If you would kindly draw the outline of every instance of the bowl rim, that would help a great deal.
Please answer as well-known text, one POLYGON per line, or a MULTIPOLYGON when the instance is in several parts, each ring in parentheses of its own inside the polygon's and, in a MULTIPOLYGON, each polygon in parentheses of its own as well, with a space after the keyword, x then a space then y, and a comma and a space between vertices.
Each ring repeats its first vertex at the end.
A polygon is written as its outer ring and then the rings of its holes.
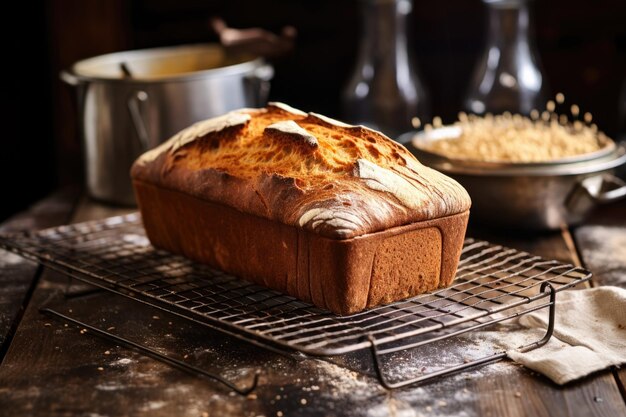
POLYGON ((446 173, 482 176, 543 176, 578 175, 604 171, 615 168, 626 163, 626 148, 612 140, 608 141, 606 146, 597 151, 579 156, 570 157, 548 162, 521 163, 491 162, 450 158, 424 149, 415 144, 416 140, 438 140, 450 138, 450 130, 460 131, 460 126, 448 125, 425 132, 426 131, 410 131, 399 136, 397 141, 405 146, 426 165, 446 173))

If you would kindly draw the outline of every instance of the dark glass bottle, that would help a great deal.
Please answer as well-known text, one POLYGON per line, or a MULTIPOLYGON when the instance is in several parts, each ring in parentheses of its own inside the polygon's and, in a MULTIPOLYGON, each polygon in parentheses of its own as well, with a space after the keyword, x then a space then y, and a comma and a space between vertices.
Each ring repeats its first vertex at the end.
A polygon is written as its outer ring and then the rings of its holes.
POLYGON ((545 77, 542 71, 534 40, 533 26, 529 6, 529 0, 483 0, 488 10, 488 36, 485 51, 475 70, 463 107, 466 111, 477 114, 491 113, 498 114, 507 111, 529 115, 532 109, 544 109, 549 95, 545 77))
POLYGON ((362 23, 360 49, 355 70, 342 95, 343 116, 347 121, 372 127, 394 138, 401 133, 411 130, 412 117, 429 118, 430 109, 424 88, 418 77, 410 49, 407 44, 408 16, 412 9, 412 0, 362 0, 360 3, 362 15, 362 23))
MULTIPOLYGON (((622 141, 626 146, 626 79, 624 79, 621 90, 620 98, 619 103, 619 127, 618 140, 622 141)), ((626 171, 626 169, 623 170, 626 171)))

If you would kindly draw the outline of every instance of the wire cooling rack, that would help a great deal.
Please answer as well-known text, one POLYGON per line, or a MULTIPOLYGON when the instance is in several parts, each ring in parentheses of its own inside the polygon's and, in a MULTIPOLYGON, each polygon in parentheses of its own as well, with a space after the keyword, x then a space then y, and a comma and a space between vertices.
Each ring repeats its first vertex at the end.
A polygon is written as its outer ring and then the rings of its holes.
POLYGON ((63 226, 38 232, 0 237, 0 247, 13 251, 80 280, 195 321, 264 347, 297 350, 310 355, 325 356, 340 355, 362 349, 371 349, 376 373, 384 386, 394 388, 425 380, 505 357, 504 352, 451 366, 411 379, 392 382, 385 376, 381 356, 430 344, 544 308, 549 308, 551 321, 544 339, 520 348, 528 350, 546 343, 552 334, 556 292, 588 280, 592 275, 584 269, 479 240, 466 239, 455 281, 452 286, 397 303, 378 307, 349 316, 339 316, 278 292, 259 286, 190 260, 152 247, 147 239, 138 213, 103 220, 63 226))

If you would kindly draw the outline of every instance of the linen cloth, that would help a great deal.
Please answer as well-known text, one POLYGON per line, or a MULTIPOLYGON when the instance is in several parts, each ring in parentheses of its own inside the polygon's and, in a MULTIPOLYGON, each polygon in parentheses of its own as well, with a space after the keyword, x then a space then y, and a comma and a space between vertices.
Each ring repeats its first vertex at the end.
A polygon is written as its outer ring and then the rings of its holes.
MULTIPOLYGON (((524 353, 514 349, 508 349, 507 354, 510 359, 546 376, 556 383, 561 385, 614 365, 626 364, 626 290, 618 287, 606 286, 581 290, 568 290, 556 294, 556 319, 553 335, 546 345, 524 353)), ((524 315, 518 320, 521 325, 530 329, 537 329, 536 333, 544 332, 548 325, 548 313, 546 308, 542 310, 524 315)))

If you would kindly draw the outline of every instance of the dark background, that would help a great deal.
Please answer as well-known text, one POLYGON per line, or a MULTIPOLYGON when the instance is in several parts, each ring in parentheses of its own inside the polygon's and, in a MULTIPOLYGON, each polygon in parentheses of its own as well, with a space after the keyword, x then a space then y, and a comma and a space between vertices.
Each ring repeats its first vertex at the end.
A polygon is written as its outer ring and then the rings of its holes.
MULTIPOLYGON (((353 68, 359 36, 358 2, 354 0, 150 0, 58 0, 34 2, 27 11, 32 42, 13 33, 5 35, 7 44, 16 44, 26 57, 27 76, 7 78, 1 91, 0 108, 4 123, 3 146, 0 151, 0 173, 3 183, 0 221, 60 186, 82 183, 81 146, 77 135, 73 91, 58 80, 58 72, 80 59, 114 51, 217 40, 208 28, 207 18, 220 15, 233 27, 259 26, 276 32, 289 23, 298 29, 297 47, 293 53, 275 62, 276 74, 272 84, 271 99, 287 102, 302 109, 339 117, 339 94, 353 68)), ((553 93, 564 92, 569 103, 578 103, 583 111, 591 111, 600 129, 615 137, 626 132, 620 120, 618 108, 620 89, 626 77, 626 0, 538 0, 533 3, 538 51, 553 93)), ((485 8, 479 0, 415 0, 410 37, 423 80, 430 90, 433 112, 450 122, 458 110, 473 68, 483 48, 485 36, 485 8)))

